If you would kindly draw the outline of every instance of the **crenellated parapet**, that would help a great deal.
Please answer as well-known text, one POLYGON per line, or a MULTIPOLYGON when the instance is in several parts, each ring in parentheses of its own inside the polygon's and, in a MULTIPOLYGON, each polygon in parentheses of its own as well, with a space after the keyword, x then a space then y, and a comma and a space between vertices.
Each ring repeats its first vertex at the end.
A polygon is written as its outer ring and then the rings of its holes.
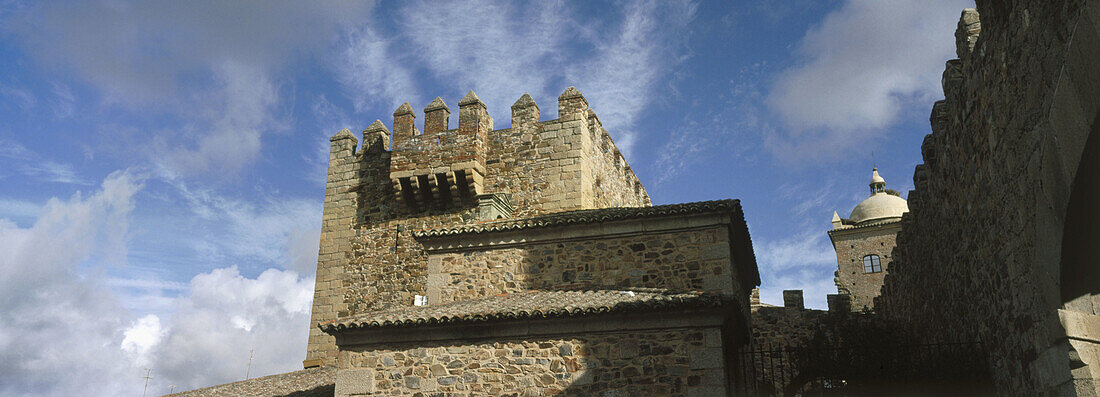
POLYGON ((425 109, 424 133, 419 133, 414 126, 415 115, 407 101, 394 114, 394 142, 390 167, 390 177, 396 200, 414 213, 433 208, 460 207, 473 204, 482 192, 485 178, 486 138, 493 124, 484 104, 472 90, 459 103, 459 124, 457 129, 448 129, 450 110, 440 97, 436 97, 425 109))
MULTIPOLYGON (((391 128, 378 119, 364 129, 361 138, 344 129, 332 137, 312 320, 315 324, 364 311, 411 306, 433 296, 430 291, 440 287, 441 273, 437 273, 420 243, 412 238, 412 231, 472 221, 491 222, 574 211, 619 207, 649 207, 651 199, 585 97, 571 86, 558 97, 557 118, 543 121, 540 106, 526 93, 511 106, 510 127, 497 130, 484 102, 471 91, 457 103, 457 125, 450 124, 453 109, 439 96, 424 107, 422 125, 411 103, 402 103, 394 112, 391 128)), ((329 335, 318 333, 315 326, 310 335, 308 363, 333 365, 336 346, 329 335)))

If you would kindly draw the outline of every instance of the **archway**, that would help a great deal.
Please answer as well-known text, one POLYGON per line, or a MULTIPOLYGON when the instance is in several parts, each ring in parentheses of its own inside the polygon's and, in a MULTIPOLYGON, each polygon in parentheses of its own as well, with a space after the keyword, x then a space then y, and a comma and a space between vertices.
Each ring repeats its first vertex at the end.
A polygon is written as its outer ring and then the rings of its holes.
POLYGON ((1086 144, 1072 186, 1066 213, 1063 233, 1060 284, 1062 302, 1067 309, 1093 314, 1100 314, 1100 131, 1100 119, 1096 119, 1086 144), (1097 296, 1097 307, 1093 308, 1092 297, 1097 296))

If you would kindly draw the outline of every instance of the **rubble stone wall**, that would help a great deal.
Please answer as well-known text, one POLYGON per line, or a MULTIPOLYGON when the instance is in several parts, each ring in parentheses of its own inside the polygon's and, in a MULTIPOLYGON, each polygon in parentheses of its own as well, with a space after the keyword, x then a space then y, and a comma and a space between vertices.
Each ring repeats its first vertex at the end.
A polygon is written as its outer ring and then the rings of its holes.
POLYGON ((506 248, 432 255, 431 261, 438 261, 438 273, 445 277, 440 283, 439 303, 534 289, 583 288, 660 288, 683 291, 690 290, 740 295, 740 282, 733 270, 728 227, 722 225, 712 228, 633 236, 556 241, 506 248))
POLYGON ((347 347, 340 352, 336 396, 342 396, 342 384, 355 385, 356 391, 389 396, 408 396, 438 393, 448 395, 547 395, 588 396, 607 391, 624 396, 667 395, 710 396, 726 394, 726 377, 720 327, 711 328, 601 333, 576 336, 542 337, 525 340, 510 339, 480 342, 474 341, 430 345, 387 346, 383 348, 360 346, 347 347))
POLYGON ((1076 369, 1097 364, 1072 351, 1057 311, 1065 305, 1058 292, 1061 273, 1061 248, 1067 204, 1086 140, 1096 127, 1100 88, 1100 3, 1094 0, 1004 1, 977 0, 978 9, 964 12, 956 34, 958 59, 949 61, 942 79, 945 99, 932 106, 931 129, 921 148, 924 161, 914 172, 915 190, 908 195, 909 207, 876 309, 898 329, 910 331, 914 339, 950 338, 981 341, 989 352, 992 377, 1005 394, 1096 393, 1090 377, 1076 369))

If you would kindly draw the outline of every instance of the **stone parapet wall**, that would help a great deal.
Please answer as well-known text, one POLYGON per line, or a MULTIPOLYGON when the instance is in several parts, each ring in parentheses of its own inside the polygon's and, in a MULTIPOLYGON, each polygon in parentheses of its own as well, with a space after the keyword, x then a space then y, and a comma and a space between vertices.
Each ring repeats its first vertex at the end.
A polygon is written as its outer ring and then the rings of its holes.
POLYGON ((956 35, 958 59, 948 61, 942 78, 945 99, 934 104, 930 119, 932 132, 920 147, 925 162, 914 169, 915 190, 908 194, 909 212, 903 219, 892 264, 875 307, 884 318, 919 341, 934 338, 979 341, 989 350, 990 370, 999 389, 1006 394, 1095 394, 1091 378, 1070 373, 1088 362, 1069 349, 1057 309, 1064 304, 1059 292, 1059 278, 1076 276, 1061 274, 1061 248, 1067 203, 1090 128, 1095 128, 1100 82, 1099 2, 1080 0, 1040 1, 978 1, 978 9, 963 12, 956 35))
POLYGON ((344 347, 340 354, 336 390, 336 396, 348 396, 358 392, 388 396, 439 395, 547 395, 584 396, 597 395, 601 392, 614 392, 621 396, 668 395, 705 396, 726 395, 726 380, 720 327, 696 329, 677 329, 658 331, 615 332, 581 335, 428 344, 390 345, 385 347, 355 346, 344 347))
POLYGON ((809 347, 815 338, 827 333, 828 328, 825 320, 830 312, 810 309, 793 309, 782 307, 754 306, 751 310, 751 349, 777 349, 789 347, 798 348, 804 348, 809 347))

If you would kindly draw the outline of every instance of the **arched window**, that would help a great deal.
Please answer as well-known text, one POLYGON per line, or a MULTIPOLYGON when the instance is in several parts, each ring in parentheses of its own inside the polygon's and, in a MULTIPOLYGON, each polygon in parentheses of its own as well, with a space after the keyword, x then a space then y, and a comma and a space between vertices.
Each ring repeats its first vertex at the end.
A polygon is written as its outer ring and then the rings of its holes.
POLYGON ((865 273, 870 273, 881 272, 882 270, 880 262, 880 256, 873 254, 862 257, 863 261, 864 269, 865 273))

